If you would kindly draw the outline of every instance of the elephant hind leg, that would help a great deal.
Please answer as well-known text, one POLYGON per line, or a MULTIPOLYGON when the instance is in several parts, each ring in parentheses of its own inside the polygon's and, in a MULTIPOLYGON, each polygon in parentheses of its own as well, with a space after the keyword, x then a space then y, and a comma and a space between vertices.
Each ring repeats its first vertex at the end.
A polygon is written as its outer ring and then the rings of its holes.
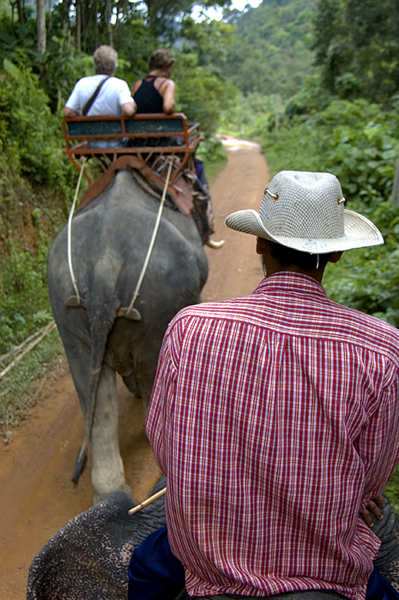
POLYGON ((115 373, 109 366, 103 363, 97 394, 91 439, 92 453, 92 484, 95 492, 94 503, 98 502, 115 491, 122 490, 130 493, 130 489, 126 484, 123 463, 119 451, 118 428, 118 408, 119 410, 115 373))

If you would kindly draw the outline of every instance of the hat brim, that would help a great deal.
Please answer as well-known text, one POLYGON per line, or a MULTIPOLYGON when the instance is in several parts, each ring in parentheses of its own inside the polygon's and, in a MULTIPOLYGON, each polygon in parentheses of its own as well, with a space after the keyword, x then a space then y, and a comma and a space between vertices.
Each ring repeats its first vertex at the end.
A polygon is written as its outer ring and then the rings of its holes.
POLYGON ((282 245, 296 250, 313 254, 321 254, 358 248, 379 245, 384 243, 383 237, 377 227, 368 219, 362 215, 353 211, 347 210, 344 211, 344 236, 337 238, 322 238, 314 239, 288 237, 271 234, 262 223, 258 213, 252 209, 236 211, 225 218, 225 222, 226 226, 232 229, 264 238, 282 245))

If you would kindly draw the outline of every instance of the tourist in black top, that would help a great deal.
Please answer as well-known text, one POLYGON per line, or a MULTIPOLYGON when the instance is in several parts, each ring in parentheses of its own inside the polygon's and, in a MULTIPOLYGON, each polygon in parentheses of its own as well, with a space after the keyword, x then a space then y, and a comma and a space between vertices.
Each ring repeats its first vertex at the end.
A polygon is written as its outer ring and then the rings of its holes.
POLYGON ((161 113, 170 114, 175 113, 175 83, 170 79, 175 61, 175 60, 167 50, 159 49, 152 52, 148 60, 150 69, 149 75, 145 78, 134 83, 132 89, 132 95, 137 105, 137 114, 161 113))
MULTIPOLYGON (((168 115, 175 113, 175 83, 170 79, 175 61, 167 49, 159 49, 152 52, 148 60, 150 71, 149 75, 143 79, 135 82, 132 88, 132 95, 137 106, 137 114, 149 114, 164 113, 168 115)), ((194 163, 198 188, 195 201, 196 210, 192 213, 197 215, 197 222, 203 243, 212 248, 217 249, 224 245, 224 241, 216 242, 209 237, 214 231, 214 220, 211 197, 209 193, 208 186, 204 173, 202 161, 194 157, 194 163)), ((161 138, 151 138, 151 144, 162 146, 166 143, 177 147, 182 144, 183 139, 176 136, 171 138, 167 138, 167 142, 161 138)), ((144 141, 140 138, 140 145, 145 145, 144 141)))

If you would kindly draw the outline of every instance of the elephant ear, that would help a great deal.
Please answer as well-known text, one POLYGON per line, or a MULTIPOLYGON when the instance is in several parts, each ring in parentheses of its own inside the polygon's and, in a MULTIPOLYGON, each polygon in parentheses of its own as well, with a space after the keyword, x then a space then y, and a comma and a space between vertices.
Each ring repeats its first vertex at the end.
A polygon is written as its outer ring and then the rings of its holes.
MULTIPOLYGON (((101 598, 118 599, 128 596, 128 567, 133 550, 152 532, 166 525, 163 497, 144 509, 130 516, 127 511, 137 505, 127 493, 119 491, 109 496, 105 500, 67 522, 46 544, 34 559, 29 570, 27 600, 46 600, 52 598, 68 598, 68 600, 97 600, 101 598)), ((162 476, 154 489, 154 493, 166 486, 166 478, 162 476)))

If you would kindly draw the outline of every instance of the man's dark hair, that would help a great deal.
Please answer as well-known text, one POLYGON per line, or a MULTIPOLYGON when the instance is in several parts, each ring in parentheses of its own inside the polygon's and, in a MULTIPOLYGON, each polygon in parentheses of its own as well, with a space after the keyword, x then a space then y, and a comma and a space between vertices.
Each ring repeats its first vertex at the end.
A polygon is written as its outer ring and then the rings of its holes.
POLYGON ((152 52, 148 60, 150 70, 161 69, 165 69, 170 67, 174 65, 176 59, 172 56, 168 50, 164 49, 159 49, 152 52))
POLYGON ((294 265, 306 270, 315 270, 317 263, 319 267, 325 267, 332 253, 322 254, 311 254, 300 251, 269 241, 272 257, 280 262, 282 266, 287 267, 291 265, 294 265))

